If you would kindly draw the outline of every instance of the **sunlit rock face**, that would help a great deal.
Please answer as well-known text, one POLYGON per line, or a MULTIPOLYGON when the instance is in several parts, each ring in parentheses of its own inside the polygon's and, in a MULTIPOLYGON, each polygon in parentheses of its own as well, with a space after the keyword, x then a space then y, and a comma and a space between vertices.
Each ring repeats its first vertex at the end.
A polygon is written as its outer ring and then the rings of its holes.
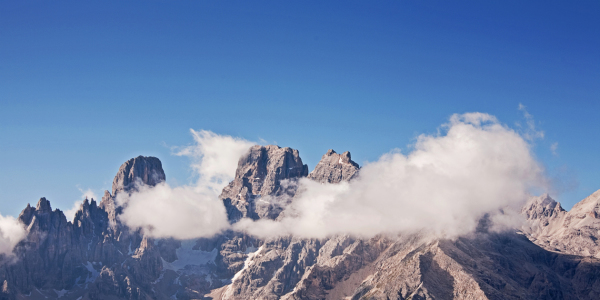
POLYGON ((595 192, 578 203, 569 211, 564 210, 559 203, 554 200, 547 195, 543 195, 539 197, 532 197, 521 212, 527 217, 528 223, 523 227, 523 231, 532 241, 548 250, 563 253, 600 258, 600 244, 598 240, 600 232, 600 190, 595 192))
POLYGON ((283 148, 274 145, 262 146, 252 146, 249 152, 240 159, 234 180, 225 187, 220 197, 226 206, 229 220, 235 222, 244 217, 255 219, 265 218, 276 219, 282 209, 296 192, 297 186, 297 180, 308 175, 308 167, 302 163, 298 150, 287 147, 283 148))
POLYGON ((336 153, 334 150, 330 149, 323 156, 315 168, 308 176, 309 179, 323 183, 338 183, 342 181, 348 181, 358 175, 359 165, 351 160, 350 152, 347 151, 341 154, 336 153))

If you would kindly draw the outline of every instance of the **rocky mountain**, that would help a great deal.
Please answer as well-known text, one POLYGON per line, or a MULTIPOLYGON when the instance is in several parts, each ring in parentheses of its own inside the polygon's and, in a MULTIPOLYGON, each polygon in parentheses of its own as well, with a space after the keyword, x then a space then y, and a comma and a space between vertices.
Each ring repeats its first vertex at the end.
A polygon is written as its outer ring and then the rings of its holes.
POLYGON ((547 195, 531 198, 522 210, 528 221, 527 225, 523 227, 523 232, 534 242, 547 250, 556 252, 563 253, 600 258, 600 243, 597 241, 600 236, 600 189, 578 203, 568 212, 563 209, 560 204, 547 195))
MULTIPOLYGON (((595 193, 567 211, 547 195, 530 199, 522 212, 527 222, 521 231, 489 232, 484 222, 475 233, 452 240, 437 239, 421 234, 382 236, 365 239, 342 235, 321 239, 306 239, 291 236, 261 239, 240 232, 228 231, 210 238, 182 241, 171 239, 152 239, 139 230, 128 228, 118 220, 122 209, 116 200, 119 194, 134 192, 139 185, 156 185, 166 179, 160 159, 140 156, 123 163, 113 181, 112 193, 107 190, 99 204, 93 199, 84 201, 72 222, 67 221, 62 211, 51 208, 50 202, 43 197, 34 208, 28 205, 18 217, 27 230, 27 236, 14 250, 14 258, 4 258, 0 267, 0 298, 5 299, 461 299, 600 299, 600 261, 596 241, 600 228, 598 221, 600 192, 595 193)), ((234 180, 225 187, 220 197, 233 224, 243 218, 277 220, 298 192, 298 181, 303 177, 325 184, 353 180, 361 171, 348 152, 340 154, 329 149, 310 175, 297 150, 275 146, 255 146, 240 159, 234 180)))
POLYGON ((234 180, 225 187, 221 195, 227 210, 229 220, 235 222, 244 217, 256 220, 262 218, 276 219, 283 208, 295 193, 298 179, 308 175, 308 166, 303 164, 298 151, 288 147, 282 148, 274 145, 262 146, 252 146, 247 154, 240 159, 234 180))
POLYGON ((337 154, 333 149, 329 149, 323 156, 313 171, 309 174, 308 178, 315 181, 325 183, 338 183, 342 181, 348 181, 358 175, 359 165, 351 160, 350 152, 347 151, 341 154, 337 154))

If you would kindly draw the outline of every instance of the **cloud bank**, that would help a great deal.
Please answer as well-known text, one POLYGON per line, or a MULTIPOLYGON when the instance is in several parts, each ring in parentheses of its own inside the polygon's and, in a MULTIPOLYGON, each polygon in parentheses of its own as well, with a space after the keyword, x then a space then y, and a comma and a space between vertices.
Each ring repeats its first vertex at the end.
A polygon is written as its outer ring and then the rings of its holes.
POLYGON ((17 243, 23 239, 26 235, 26 231, 23 225, 20 221, 15 218, 11 216, 4 216, 0 215, 0 254, 3 255, 12 256, 12 252, 17 243))
POLYGON ((260 237, 291 235, 310 238, 322 238, 337 234, 348 234, 365 237, 383 233, 402 233, 425 232, 442 237, 454 237, 474 231, 482 217, 486 215, 498 227, 518 227, 519 218, 518 211, 533 189, 544 189, 546 182, 542 169, 531 152, 531 132, 520 133, 502 124, 492 115, 481 113, 454 114, 436 135, 420 135, 409 154, 404 154, 396 150, 381 156, 379 160, 366 164, 354 180, 337 184, 322 184, 304 178, 299 181, 298 193, 285 210, 285 217, 277 221, 244 219, 233 225, 229 225, 224 207, 218 196, 222 189, 234 176, 238 160, 253 143, 229 136, 223 136, 207 131, 192 131, 195 145, 177 149, 176 154, 190 157, 198 177, 197 183, 188 186, 172 187, 165 183, 152 187, 141 187, 139 192, 129 196, 120 194, 118 201, 126 206, 120 219, 130 227, 141 228, 154 237, 170 237, 185 239, 211 236, 225 229, 241 230, 260 237))
POLYGON ((480 219, 487 213, 497 225, 510 226, 514 224, 516 212, 526 200, 532 188, 544 186, 545 182, 542 169, 533 157, 529 144, 523 136, 498 122, 495 117, 480 112, 451 116, 449 123, 443 125, 441 134, 419 136, 412 152, 406 155, 396 151, 384 155, 377 161, 364 166, 355 180, 338 184, 321 184, 305 179, 300 180, 299 192, 287 210, 286 217, 277 222, 269 220, 252 221, 247 219, 235 224, 235 228, 262 237, 290 234, 303 237, 321 238, 336 234, 349 234, 366 237, 382 233, 425 232, 445 237, 454 237, 474 231, 480 219))
POLYGON ((196 182, 192 184, 172 188, 168 183, 161 183, 154 187, 139 186, 139 191, 130 195, 118 194, 117 202, 125 207, 120 217, 121 221, 131 228, 142 228, 146 234, 158 238, 172 237, 179 239, 187 239, 201 237, 209 237, 229 227, 225 209, 218 197, 223 187, 234 178, 239 158, 248 151, 254 143, 241 139, 229 136, 219 135, 209 131, 197 131, 190 129, 195 144, 190 146, 175 149, 175 155, 190 157, 192 164, 192 168, 195 172, 196 182))

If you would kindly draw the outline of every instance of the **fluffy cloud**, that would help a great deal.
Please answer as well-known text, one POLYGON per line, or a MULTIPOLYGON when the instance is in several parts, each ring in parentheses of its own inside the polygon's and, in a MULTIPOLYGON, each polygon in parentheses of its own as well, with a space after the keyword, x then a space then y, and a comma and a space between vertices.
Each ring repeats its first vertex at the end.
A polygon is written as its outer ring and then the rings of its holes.
POLYGON ((336 234, 351 234, 359 236, 372 236, 376 234, 425 231, 439 236, 452 237, 471 232, 476 228, 479 219, 486 214, 503 226, 508 226, 515 221, 514 214, 526 200, 532 188, 544 186, 545 182, 542 169, 533 157, 527 138, 500 123, 491 115, 480 113, 470 113, 451 116, 449 123, 442 126, 443 133, 436 135, 423 135, 419 136, 412 152, 406 155, 396 151, 383 155, 378 161, 365 165, 361 170, 358 178, 348 183, 332 184, 321 184, 305 179, 301 180, 299 193, 287 210, 286 217, 278 222, 267 220, 257 221, 243 220, 234 227, 262 237, 291 234, 298 236, 320 238, 336 234))
POLYGON ((13 250, 17 243, 23 239, 26 235, 26 231, 22 223, 10 215, 5 217, 0 214, 0 254, 5 255, 11 256, 13 250))
POLYGON ((192 161, 192 167, 196 172, 198 179, 196 186, 202 188, 207 188, 211 189, 216 193, 220 193, 222 188, 235 176, 237 166, 239 158, 251 148, 255 143, 242 139, 224 135, 219 135, 209 131, 203 130, 197 131, 189 129, 195 141, 195 145, 179 148, 174 155, 183 156, 188 156, 192 161))
POLYGON ((145 233, 157 238, 173 237, 180 239, 188 239, 202 237, 209 237, 228 227, 228 223, 225 209, 222 203, 214 193, 191 186, 172 187, 165 183, 161 183, 154 187, 142 186, 139 191, 129 196, 119 194, 118 201, 126 206, 120 218, 130 227, 143 229, 145 233))
POLYGON ((229 226, 224 206, 218 197, 223 187, 234 177, 239 158, 248 151, 254 143, 241 139, 228 136, 218 135, 209 131, 196 131, 192 129, 191 132, 195 142, 194 145, 177 149, 175 154, 181 156, 188 156, 192 161, 192 167, 196 172, 197 180, 194 184, 176 187, 172 187, 166 183, 162 183, 154 187, 140 186, 137 192, 130 195, 118 194, 117 202, 125 207, 120 219, 131 228, 141 228, 148 234, 156 238, 171 237, 182 239, 186 239, 211 236, 225 229, 229 226))
POLYGON ((366 237, 384 233, 400 233, 423 232, 450 238, 474 231, 480 219, 486 215, 496 227, 516 227, 520 219, 518 211, 533 189, 545 188, 546 182, 542 169, 531 153, 531 129, 526 133, 518 132, 502 124, 493 116, 482 113, 469 113, 452 116, 447 124, 442 125, 438 134, 419 136, 410 153, 404 154, 396 150, 381 156, 379 160, 365 165, 354 180, 337 184, 322 184, 306 179, 300 180, 297 194, 286 209, 285 217, 279 221, 265 220, 255 221, 244 219, 232 226, 228 223, 225 210, 218 196, 221 190, 234 176, 238 160, 252 144, 247 141, 206 131, 191 131, 196 145, 177 149, 176 155, 190 156, 198 177, 197 183, 188 186, 172 187, 165 183, 152 187, 140 187, 139 192, 129 195, 119 195, 118 201, 125 206, 121 219, 131 227, 142 228, 152 236, 185 239, 210 236, 225 229, 243 230, 261 237, 271 237, 291 234, 302 237, 321 238, 336 234, 349 234, 366 237))

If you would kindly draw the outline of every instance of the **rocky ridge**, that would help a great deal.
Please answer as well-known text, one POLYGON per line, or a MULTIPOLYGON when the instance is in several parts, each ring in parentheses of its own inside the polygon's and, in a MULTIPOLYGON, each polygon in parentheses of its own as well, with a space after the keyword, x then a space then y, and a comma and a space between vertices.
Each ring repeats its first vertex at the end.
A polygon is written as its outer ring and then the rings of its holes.
MULTIPOLYGON (((41 198, 36 207, 27 206, 19 217, 27 229, 28 237, 15 248, 16 261, 0 265, 0 280, 3 284, 0 294, 1 299, 323 299, 596 299, 600 297, 600 263, 596 241, 600 227, 597 221, 599 192, 585 199, 568 212, 546 195, 531 199, 522 211, 528 221, 522 232, 493 233, 483 230, 454 240, 433 239, 418 235, 382 236, 364 239, 343 235, 322 239, 304 239, 290 236, 262 240, 240 232, 228 231, 214 237, 185 241, 166 239, 155 240, 121 224, 118 218, 121 209, 115 200, 119 193, 133 192, 138 184, 154 185, 166 180, 159 159, 139 156, 124 163, 115 177, 112 192, 106 191, 100 204, 93 200, 85 200, 72 222, 67 221, 61 210, 53 210, 48 200, 41 198)), ((351 180, 360 174, 348 151, 341 154, 329 149, 310 175, 297 150, 275 146, 254 146, 239 162, 235 179, 223 190, 221 197, 232 223, 244 217, 276 219, 297 193, 297 183, 303 177, 328 185, 351 180)))
POLYGON ((523 227, 523 231, 532 241, 550 251, 585 256, 589 256, 600 258, 600 246, 598 239, 600 232, 600 189, 578 203, 569 211, 564 210, 561 205, 549 196, 545 195, 531 198, 527 204, 523 207, 522 212, 529 222, 523 227))

